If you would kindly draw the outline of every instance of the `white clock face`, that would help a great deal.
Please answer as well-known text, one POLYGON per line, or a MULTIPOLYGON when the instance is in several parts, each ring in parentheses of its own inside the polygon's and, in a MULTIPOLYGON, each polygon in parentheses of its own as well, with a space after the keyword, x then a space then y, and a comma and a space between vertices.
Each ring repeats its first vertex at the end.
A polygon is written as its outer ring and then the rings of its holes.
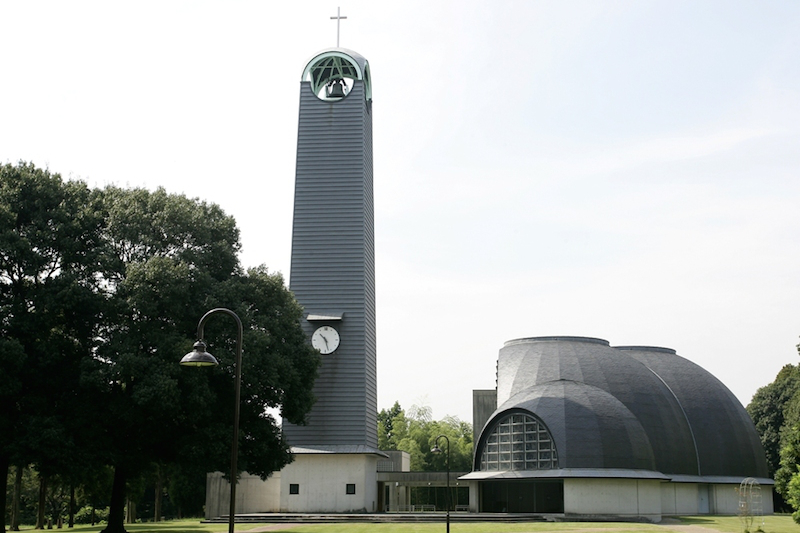
POLYGON ((336 329, 330 326, 322 326, 315 331, 312 336, 312 346, 320 351, 321 354, 329 354, 333 352, 338 348, 340 341, 340 336, 336 329))

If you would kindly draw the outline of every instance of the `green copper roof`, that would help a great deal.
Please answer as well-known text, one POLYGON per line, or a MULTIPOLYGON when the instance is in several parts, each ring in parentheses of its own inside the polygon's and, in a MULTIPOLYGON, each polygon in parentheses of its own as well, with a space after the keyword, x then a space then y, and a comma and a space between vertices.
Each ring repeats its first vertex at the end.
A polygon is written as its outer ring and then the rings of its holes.
POLYGON ((370 74, 368 61, 358 53, 342 48, 331 48, 318 53, 308 62, 303 72, 302 81, 310 81, 313 93, 318 94, 332 80, 341 79, 360 80, 364 82, 366 100, 372 100, 370 74))

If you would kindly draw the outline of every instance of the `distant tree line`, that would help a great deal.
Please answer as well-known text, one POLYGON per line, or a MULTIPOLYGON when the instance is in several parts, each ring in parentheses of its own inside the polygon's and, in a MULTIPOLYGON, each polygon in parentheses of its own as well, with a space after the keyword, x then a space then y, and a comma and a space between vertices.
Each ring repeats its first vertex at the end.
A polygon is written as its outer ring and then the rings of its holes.
MULTIPOLYGON (((447 445, 444 439, 439 440, 440 454, 431 452, 438 436, 445 435, 450 441, 450 472, 468 472, 472 470, 473 436, 472 424, 451 416, 438 421, 432 419, 431 407, 414 405, 406 412, 397 401, 391 408, 381 410, 378 415, 378 441, 380 450, 396 450, 408 452, 410 459, 410 471, 445 472, 447 468, 447 445)), ((445 488, 412 487, 412 501, 417 504, 434 504, 440 509, 444 509, 445 495, 445 488)), ((453 476, 451 491, 451 504, 468 504, 469 495, 467 486, 457 487, 453 476)))
POLYGON ((26 163, 0 165, 0 491, 2 528, 31 522, 41 529, 51 522, 98 519, 98 510, 108 508, 106 533, 123 533, 127 500, 138 503, 156 520, 163 515, 197 515, 202 509, 206 471, 228 470, 233 418, 233 358, 236 327, 228 317, 215 318, 205 327, 206 340, 221 365, 210 370, 179 367, 178 360, 191 350, 199 317, 214 307, 234 309, 245 325, 239 469, 265 477, 291 461, 289 449, 267 408, 277 408, 291 422, 302 423, 314 400, 311 391, 320 355, 310 347, 299 325, 302 311, 280 276, 261 267, 244 271, 239 262, 240 239, 236 222, 216 205, 157 189, 93 188, 26 163))
POLYGON ((770 476, 774 478, 776 495, 775 502, 776 510, 786 511, 794 510, 793 518, 800 524, 800 365, 787 364, 779 372, 773 382, 758 389, 746 409, 752 418, 759 433, 766 455, 770 476))

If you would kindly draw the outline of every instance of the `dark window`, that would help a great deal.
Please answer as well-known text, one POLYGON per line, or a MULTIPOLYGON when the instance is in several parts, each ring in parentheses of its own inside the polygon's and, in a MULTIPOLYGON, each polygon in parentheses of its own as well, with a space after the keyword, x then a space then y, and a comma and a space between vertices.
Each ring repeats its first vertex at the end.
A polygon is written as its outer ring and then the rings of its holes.
POLYGON ((299 494, 299 484, 290 484, 289 487, 289 494, 290 494, 294 495, 299 494))
POLYGON ((481 482, 481 512, 514 513, 564 513, 563 480, 545 481, 516 481, 481 482))
POLYGON ((346 484, 346 494, 350 495, 355 494, 356 494, 356 484, 346 484))

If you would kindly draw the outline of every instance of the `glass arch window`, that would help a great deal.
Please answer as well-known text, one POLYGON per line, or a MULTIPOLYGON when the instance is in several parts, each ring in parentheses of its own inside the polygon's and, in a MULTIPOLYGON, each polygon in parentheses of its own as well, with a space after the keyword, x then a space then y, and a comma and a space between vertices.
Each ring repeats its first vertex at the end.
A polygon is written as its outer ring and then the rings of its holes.
POLYGON ((486 439, 481 455, 480 466, 481 471, 535 470, 552 469, 558 468, 558 461, 555 444, 549 431, 542 421, 531 415, 519 413, 513 413, 498 421, 486 439))

